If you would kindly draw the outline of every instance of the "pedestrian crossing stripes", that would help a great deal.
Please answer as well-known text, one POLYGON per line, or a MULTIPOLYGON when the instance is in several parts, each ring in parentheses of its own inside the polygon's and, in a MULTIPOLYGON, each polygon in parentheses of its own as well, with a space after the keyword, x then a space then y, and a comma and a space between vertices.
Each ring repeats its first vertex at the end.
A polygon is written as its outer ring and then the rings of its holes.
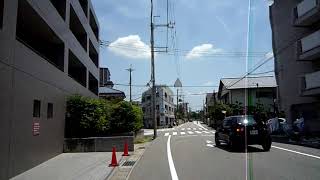
POLYGON ((191 130, 191 128, 187 128, 187 130, 191 130))
POLYGON ((184 128, 180 129, 184 131, 186 129, 184 128))
POLYGON ((171 134, 172 136, 185 135, 194 135, 194 134, 198 135, 207 134, 203 136, 210 136, 214 134, 215 133, 214 129, 213 131, 201 131, 195 130, 197 131, 181 131, 179 132, 175 131, 171 132, 167 132, 163 135, 165 136, 169 136, 171 134))

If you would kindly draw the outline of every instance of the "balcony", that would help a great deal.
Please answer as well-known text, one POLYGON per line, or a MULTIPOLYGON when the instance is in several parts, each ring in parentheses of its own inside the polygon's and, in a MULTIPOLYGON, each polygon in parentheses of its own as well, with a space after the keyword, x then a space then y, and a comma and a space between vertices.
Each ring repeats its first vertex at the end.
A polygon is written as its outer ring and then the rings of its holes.
POLYGON ((317 31, 301 39, 298 43, 299 60, 312 60, 319 59, 320 57, 320 30, 317 31))
POLYGON ((302 2, 298 4, 294 11, 295 17, 295 22, 294 22, 296 26, 309 26, 319 21, 320 19, 320 0, 303 0, 302 2))
POLYGON ((306 74, 303 78, 303 83, 302 90, 303 90, 302 94, 305 96, 320 96, 320 71, 317 71, 317 72, 306 74))

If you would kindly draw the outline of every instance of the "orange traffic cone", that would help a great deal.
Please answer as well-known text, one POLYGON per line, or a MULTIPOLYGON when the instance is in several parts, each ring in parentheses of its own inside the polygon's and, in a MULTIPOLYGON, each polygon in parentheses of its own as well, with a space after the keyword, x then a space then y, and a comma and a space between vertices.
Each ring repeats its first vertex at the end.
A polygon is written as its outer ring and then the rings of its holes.
POLYGON ((124 148, 124 154, 121 156, 130 156, 128 152, 128 145, 127 141, 125 141, 124 148))
POLYGON ((108 166, 116 167, 114 166, 118 166, 118 164, 116 156, 116 149, 114 146, 112 149, 112 157, 111 164, 108 166))

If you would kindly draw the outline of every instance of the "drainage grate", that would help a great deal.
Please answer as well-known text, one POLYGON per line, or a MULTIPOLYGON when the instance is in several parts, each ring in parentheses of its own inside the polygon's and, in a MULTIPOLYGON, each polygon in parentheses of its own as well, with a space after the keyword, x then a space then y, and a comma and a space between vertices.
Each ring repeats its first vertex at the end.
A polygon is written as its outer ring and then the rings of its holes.
POLYGON ((140 147, 137 149, 145 149, 145 147, 140 147))
POLYGON ((134 165, 136 161, 127 161, 123 163, 122 166, 133 166, 134 165))

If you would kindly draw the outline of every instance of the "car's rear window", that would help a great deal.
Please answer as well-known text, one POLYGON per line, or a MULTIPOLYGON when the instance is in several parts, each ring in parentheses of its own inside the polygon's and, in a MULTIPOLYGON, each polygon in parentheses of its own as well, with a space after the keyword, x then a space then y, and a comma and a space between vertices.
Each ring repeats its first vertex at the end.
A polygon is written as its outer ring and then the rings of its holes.
POLYGON ((256 124, 256 122, 252 116, 246 116, 242 117, 238 117, 237 119, 237 122, 243 124, 247 125, 251 125, 256 124))

